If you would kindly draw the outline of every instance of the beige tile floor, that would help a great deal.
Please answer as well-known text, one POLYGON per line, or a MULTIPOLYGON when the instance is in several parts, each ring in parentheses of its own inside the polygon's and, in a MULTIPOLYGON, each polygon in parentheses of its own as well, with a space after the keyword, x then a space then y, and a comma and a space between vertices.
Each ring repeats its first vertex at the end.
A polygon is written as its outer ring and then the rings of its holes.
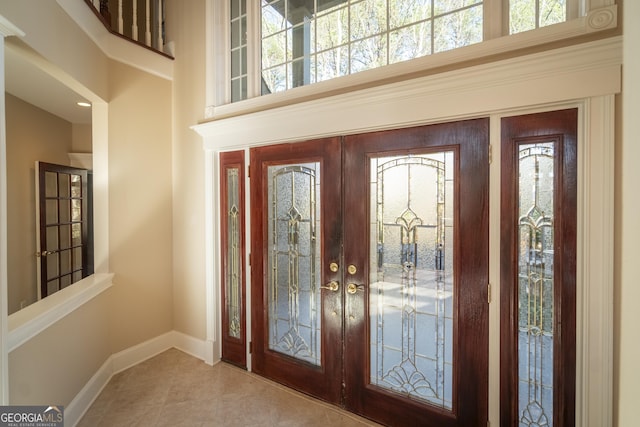
POLYGON ((306 396, 256 375, 224 363, 219 363, 212 367, 200 360, 175 349, 171 349, 114 376, 78 424, 78 427, 137 426, 187 426, 191 427, 204 426, 282 426, 295 427, 302 426, 361 427, 378 425, 332 406, 306 396))

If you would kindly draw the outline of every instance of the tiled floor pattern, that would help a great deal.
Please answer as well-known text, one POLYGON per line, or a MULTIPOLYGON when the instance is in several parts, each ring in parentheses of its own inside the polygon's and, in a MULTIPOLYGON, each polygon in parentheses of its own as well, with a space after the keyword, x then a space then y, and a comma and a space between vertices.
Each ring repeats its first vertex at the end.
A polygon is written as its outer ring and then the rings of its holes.
POLYGON ((306 426, 354 427, 377 426, 376 424, 267 380, 256 375, 221 362, 212 367, 176 349, 171 349, 114 376, 78 424, 78 427, 135 426, 149 427, 154 426, 178 427, 221 426, 299 427, 306 426))

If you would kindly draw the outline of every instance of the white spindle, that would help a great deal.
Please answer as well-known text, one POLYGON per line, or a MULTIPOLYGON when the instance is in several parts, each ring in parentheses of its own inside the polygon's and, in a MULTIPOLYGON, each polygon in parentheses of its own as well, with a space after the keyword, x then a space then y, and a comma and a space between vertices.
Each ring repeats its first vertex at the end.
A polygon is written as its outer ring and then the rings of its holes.
POLYGON ((146 0, 146 14, 145 18, 146 24, 145 39, 145 43, 147 46, 151 46, 151 28, 150 21, 151 23, 150 6, 150 0, 146 0))
POLYGON ((122 0, 118 0, 118 33, 123 34, 124 34, 123 27, 124 27, 123 22, 123 13, 122 0))
POLYGON ((163 44, 164 46, 162 31, 162 15, 163 17, 162 2, 164 0, 158 0, 158 6, 157 10, 158 14, 158 27, 157 50, 162 51, 163 51, 163 44))
POLYGON ((138 35, 137 14, 137 0, 133 0, 132 9, 133 22, 132 25, 132 36, 133 40, 137 41, 138 39, 138 35))

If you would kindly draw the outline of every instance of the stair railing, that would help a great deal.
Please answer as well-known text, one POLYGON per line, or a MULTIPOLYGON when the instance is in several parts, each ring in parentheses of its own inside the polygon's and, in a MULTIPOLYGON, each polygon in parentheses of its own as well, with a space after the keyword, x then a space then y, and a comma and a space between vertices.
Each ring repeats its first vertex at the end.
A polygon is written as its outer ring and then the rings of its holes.
POLYGON ((165 51, 164 24, 164 0, 84 0, 91 7, 110 32, 117 34, 134 42, 163 54, 169 56, 165 51))

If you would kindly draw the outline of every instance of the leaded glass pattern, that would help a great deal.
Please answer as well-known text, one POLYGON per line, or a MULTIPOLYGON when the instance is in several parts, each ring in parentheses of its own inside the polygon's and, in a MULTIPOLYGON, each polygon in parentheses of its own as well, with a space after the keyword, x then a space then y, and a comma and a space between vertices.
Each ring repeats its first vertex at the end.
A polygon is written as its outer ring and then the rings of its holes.
POLYGON ((242 285, 242 276, 241 247, 240 243, 241 235, 240 201, 239 178, 239 168, 228 168, 227 173, 227 248, 226 293, 225 291, 226 298, 228 321, 228 335, 235 338, 241 338, 242 329, 241 329, 242 285))
POLYGON ((554 142, 523 144, 519 146, 519 168, 518 273, 518 308, 519 312, 518 353, 519 377, 519 425, 523 427, 538 426, 551 426, 553 422, 553 401, 554 273, 554 142))
POLYGON ((454 208, 454 152, 439 152, 430 154, 375 158, 371 160, 370 241, 370 364, 370 380, 372 384, 447 409, 452 409, 453 320, 454 278, 453 268, 454 208))
POLYGON ((269 349, 318 365, 321 363, 321 326, 319 318, 320 308, 320 243, 317 237, 317 232, 320 228, 320 163, 273 166, 268 167, 268 241, 269 255, 268 278, 269 349))

